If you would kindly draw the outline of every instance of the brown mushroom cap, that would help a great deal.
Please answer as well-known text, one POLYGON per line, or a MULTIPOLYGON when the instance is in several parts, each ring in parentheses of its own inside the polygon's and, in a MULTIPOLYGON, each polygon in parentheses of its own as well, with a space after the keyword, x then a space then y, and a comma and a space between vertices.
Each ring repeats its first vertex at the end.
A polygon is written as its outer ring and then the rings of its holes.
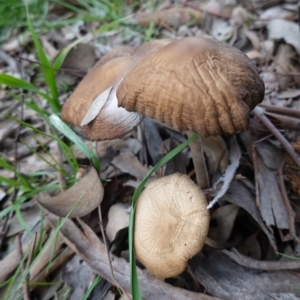
POLYGON ((125 45, 113 49, 107 53, 103 56, 101 58, 97 64, 96 63, 95 67, 99 67, 103 65, 109 61, 119 57, 128 57, 132 56, 136 49, 135 47, 125 45))
POLYGON ((174 128, 179 131, 187 131, 200 132, 205 136, 227 133, 232 134, 247 129, 249 112, 264 99, 264 84, 251 60, 239 50, 225 43, 205 38, 188 37, 171 43, 142 60, 124 79, 117 90, 117 96, 119 105, 129 111, 138 112, 174 128))
POLYGON ((196 184, 186 175, 177 173, 159 179, 149 184, 144 190, 140 197, 136 208, 135 219, 134 247, 136 256, 145 266, 150 271, 158 278, 166 278, 175 276, 184 271, 187 261, 201 250, 205 242, 209 226, 209 212, 206 208, 207 202, 204 194, 196 184))
POLYGON ((91 140, 110 139, 121 137, 135 128, 141 121, 143 117, 139 114, 126 111, 126 109, 117 106, 117 100, 115 95, 117 86, 122 79, 132 68, 136 64, 131 57, 118 57, 99 67, 97 65, 93 68, 90 71, 79 84, 71 96, 67 100, 62 110, 62 120, 73 125, 80 126, 81 122, 85 116, 91 104, 100 94, 111 86, 114 86, 108 100, 100 112, 94 120, 88 124, 82 127, 84 132, 91 140))
POLYGON ((103 92, 110 87, 114 86, 108 100, 94 120, 88 124, 82 127, 83 131, 89 139, 93 140, 114 139, 122 136, 134 129, 141 121, 143 116, 138 113, 133 112, 129 112, 125 109, 118 106, 116 95, 116 90, 121 81, 124 77, 141 59, 172 41, 165 39, 148 42, 139 47, 122 46, 111 51, 102 58, 88 73, 80 83, 72 94, 67 100, 62 109, 62 120, 76 126, 81 126, 82 121, 94 100, 103 92))

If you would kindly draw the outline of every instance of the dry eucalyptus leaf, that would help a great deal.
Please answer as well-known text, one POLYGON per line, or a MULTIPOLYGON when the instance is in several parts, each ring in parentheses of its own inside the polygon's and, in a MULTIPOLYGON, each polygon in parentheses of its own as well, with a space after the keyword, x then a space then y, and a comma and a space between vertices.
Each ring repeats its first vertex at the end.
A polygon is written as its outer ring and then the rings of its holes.
POLYGON ((181 25, 186 24, 193 20, 193 18, 198 21, 202 21, 203 17, 203 13, 188 7, 184 8, 173 7, 173 8, 163 10, 150 13, 139 13, 137 16, 137 22, 142 26, 149 26, 152 22, 158 26, 163 25, 167 25, 173 27, 177 27, 181 25))
POLYGON ((216 39, 221 41, 225 41, 231 38, 233 34, 234 30, 234 29, 231 23, 226 20, 225 20, 218 18, 214 18, 213 21, 210 33, 212 37, 216 39))
POLYGON ((221 136, 213 136, 209 137, 202 137, 202 141, 205 154, 208 160, 208 164, 209 174, 211 175, 215 174, 218 169, 223 173, 224 173, 228 165, 229 157, 227 146, 221 136))
POLYGON ((244 267, 240 266, 220 251, 212 251, 206 256, 200 259, 195 275, 198 281, 205 287, 209 294, 225 300, 263 300, 286 299, 297 300, 300 295, 300 291, 294 287, 299 286, 299 277, 297 273, 288 271, 260 272, 244 267))
POLYGON ((230 205, 225 205, 220 207, 212 213, 211 217, 211 221, 216 225, 212 227, 210 227, 208 235, 211 238, 219 242, 226 242, 230 236, 237 215, 239 211, 239 207, 233 204, 228 204, 230 205))
POLYGON ((271 39, 279 40, 283 39, 287 43, 293 46, 300 55, 300 46, 299 31, 299 27, 297 23, 290 21, 280 19, 276 19, 268 22, 267 26, 268 32, 268 38, 271 39))
POLYGON ((72 187, 58 195, 50 198, 38 197, 38 202, 45 208, 51 212, 57 215, 62 217, 66 217, 70 213, 69 217, 71 218, 85 216, 96 208, 101 202, 103 198, 104 190, 98 175, 95 169, 91 168, 87 175, 86 175, 73 185, 72 187))
POLYGON ((246 24, 251 18, 251 14, 244 8, 242 6, 238 5, 233 9, 231 17, 235 24, 239 26, 246 24))
POLYGON ((260 19, 264 21, 261 22, 266 22, 263 20, 278 19, 284 19, 293 16, 294 12, 293 11, 289 11, 281 6, 274 6, 272 7, 271 7, 260 14, 260 19))
POLYGON ((147 167, 143 166, 136 156, 129 152, 124 152, 126 153, 122 153, 114 158, 112 162, 113 165, 124 173, 130 174, 138 179, 142 179, 143 178, 148 174, 149 170, 147 167))
POLYGON ((255 233, 250 236, 245 240, 237 247, 236 247, 239 252, 246 256, 250 257, 254 259, 260 260, 261 258, 261 247, 257 239, 257 234, 255 233))
POLYGON ((96 58, 93 47, 91 45, 87 44, 80 43, 70 50, 65 59, 61 68, 64 71, 73 71, 72 74, 76 76, 76 71, 81 71, 85 73, 93 66, 96 60, 96 58))
POLYGON ((300 96, 300 89, 289 89, 280 93, 278 93, 277 97, 280 99, 295 98, 300 96))
POLYGON ((93 280, 93 275, 94 273, 92 269, 84 262, 80 256, 76 255, 68 262, 62 272, 62 279, 72 288, 72 292, 69 299, 76 300, 82 300, 90 284, 93 280))
MULTIPOLYGON (((32 202, 29 203, 32 205, 29 205, 24 208, 21 207, 21 215, 23 220, 27 225, 29 229, 32 229, 36 227, 36 226, 40 221, 41 216, 40 215, 40 209, 37 205, 32 202)), ((9 223, 8 222, 9 226, 8 232, 6 234, 7 238, 8 237, 24 232, 24 226, 19 222, 19 218, 20 217, 15 214, 10 218, 9 223)), ((0 222, 0 228, 3 228, 4 224, 5 224, 6 220, 4 217, 0 222)))
POLYGON ((8 119, 6 119, 0 123, 0 142, 3 142, 5 138, 12 134, 12 132, 18 128, 19 126, 20 125, 16 122, 12 120, 8 119))
POLYGON ((224 182, 217 194, 207 207, 208 209, 212 208, 214 204, 216 204, 221 197, 225 194, 229 187, 234 177, 236 171, 239 165, 239 163, 241 156, 241 152, 238 144, 237 143, 236 138, 233 136, 230 141, 230 164, 227 168, 223 176, 215 183, 214 187, 216 187, 220 182, 224 182))
POLYGON ((293 47, 288 44, 283 44, 283 43, 278 46, 276 53, 275 66, 275 68, 276 72, 282 75, 282 74, 286 74, 285 76, 281 76, 277 79, 281 90, 286 90, 294 81, 298 82, 299 80, 298 76, 293 76, 292 73, 297 73, 297 69, 295 66, 295 62, 292 60, 296 60, 298 56, 296 52, 293 47))
POLYGON ((129 225, 130 205, 123 204, 121 203, 117 203, 119 204, 112 205, 108 213, 108 223, 106 227, 106 233, 109 240, 111 242, 115 239, 116 235, 120 230, 128 227, 129 225))
POLYGON ((80 125, 83 126, 88 124, 95 119, 100 112, 103 107, 107 102, 113 88, 112 86, 110 87, 104 91, 98 96, 93 101, 89 108, 80 125))
POLYGON ((259 148, 257 149, 255 169, 256 179, 258 183, 257 186, 257 192, 256 190, 260 210, 263 218, 267 226, 276 226, 281 229, 289 229, 288 216, 282 197, 278 183, 275 165, 279 165, 282 160, 282 155, 281 158, 275 150, 277 149, 266 142, 261 142, 259 148))
POLYGON ((242 183, 237 181, 233 181, 230 186, 223 198, 221 199, 235 204, 249 213, 263 231, 267 236, 273 249, 277 250, 274 237, 269 231, 264 222, 262 218, 259 210, 257 207, 255 197, 250 191, 249 189, 245 187, 242 183))

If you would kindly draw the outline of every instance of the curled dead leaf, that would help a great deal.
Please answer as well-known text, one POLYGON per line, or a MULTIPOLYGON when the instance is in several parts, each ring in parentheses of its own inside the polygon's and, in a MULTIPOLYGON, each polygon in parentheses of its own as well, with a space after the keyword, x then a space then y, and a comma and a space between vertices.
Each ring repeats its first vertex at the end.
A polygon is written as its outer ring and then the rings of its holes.
POLYGON ((50 198, 38 197, 38 202, 45 208, 51 212, 59 216, 63 217, 67 216, 71 218, 77 217, 81 217, 86 215, 96 208, 101 202, 103 198, 104 190, 96 170, 93 167, 87 174, 72 186, 72 187, 58 195, 50 198))
POLYGON ((227 147, 224 141, 221 136, 213 136, 209 137, 202 137, 202 141, 205 154, 208 160, 208 165, 209 173, 210 175, 214 175, 218 169, 223 173, 224 173, 228 165, 229 160, 229 156, 227 147))
POLYGON ((106 233, 109 240, 111 242, 114 240, 118 232, 119 231, 129 226, 129 221, 130 207, 131 206, 120 203, 119 203, 112 206, 111 207, 108 214, 108 223, 106 227, 106 233))

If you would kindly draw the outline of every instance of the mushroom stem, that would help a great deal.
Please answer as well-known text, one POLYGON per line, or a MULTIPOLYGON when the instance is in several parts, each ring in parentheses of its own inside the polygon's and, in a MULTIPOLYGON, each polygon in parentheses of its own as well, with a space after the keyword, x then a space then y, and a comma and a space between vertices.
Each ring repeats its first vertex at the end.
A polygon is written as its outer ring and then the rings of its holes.
MULTIPOLYGON (((199 187, 202 189, 209 187, 209 182, 207 169, 203 151, 203 148, 201 139, 201 135, 199 135, 199 137, 195 139, 190 143, 190 147, 192 155, 193 162, 197 180, 199 187)), ((189 139, 194 133, 195 132, 188 131, 187 135, 189 139)))

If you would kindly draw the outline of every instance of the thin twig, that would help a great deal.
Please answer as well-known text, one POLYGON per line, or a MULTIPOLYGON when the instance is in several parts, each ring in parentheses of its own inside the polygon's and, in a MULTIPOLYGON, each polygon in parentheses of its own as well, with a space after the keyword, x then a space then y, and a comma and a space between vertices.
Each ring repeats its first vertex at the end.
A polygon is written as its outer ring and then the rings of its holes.
POLYGON ((114 274, 113 268, 111 263, 111 259, 108 246, 106 237, 103 226, 102 214, 101 209, 101 205, 98 205, 98 208, 99 222, 100 220, 99 224, 101 232, 103 239, 104 244, 106 249, 106 253, 108 258, 109 265, 113 280, 115 285, 122 290, 123 294, 125 294, 129 300, 130 299, 132 298, 129 295, 122 287, 117 281, 114 274))
POLYGON ((262 261, 253 259, 249 257, 245 256, 240 253, 239 253, 237 249, 234 248, 230 250, 232 251, 225 250, 221 251, 224 253, 232 259, 241 266, 253 269, 271 271, 288 270, 292 270, 299 269, 300 267, 300 261, 295 259, 294 261, 293 259, 286 261, 262 261))
MULTIPOLYGON (((30 300, 30 295, 28 282, 30 281, 30 277, 29 272, 28 274, 25 278, 24 282, 22 283, 23 293, 24 300, 30 300)), ((23 252, 21 241, 21 237, 19 234, 17 237, 17 244, 20 257, 23 257, 24 253, 23 252)), ((24 264, 22 264, 22 272, 24 273, 25 271, 24 264)))
POLYGON ((255 183, 255 188, 256 194, 255 192, 256 198, 256 204, 260 211, 261 211, 260 194, 258 178, 257 158, 257 154, 255 146, 255 144, 252 144, 252 152, 253 162, 255 183))
POLYGON ((299 168, 300 168, 300 161, 297 154, 294 149, 291 145, 286 139, 279 131, 269 120, 264 114, 264 109, 260 107, 256 107, 253 111, 254 115, 262 121, 262 122, 270 131, 280 142, 282 144, 286 151, 290 156, 299 168))

